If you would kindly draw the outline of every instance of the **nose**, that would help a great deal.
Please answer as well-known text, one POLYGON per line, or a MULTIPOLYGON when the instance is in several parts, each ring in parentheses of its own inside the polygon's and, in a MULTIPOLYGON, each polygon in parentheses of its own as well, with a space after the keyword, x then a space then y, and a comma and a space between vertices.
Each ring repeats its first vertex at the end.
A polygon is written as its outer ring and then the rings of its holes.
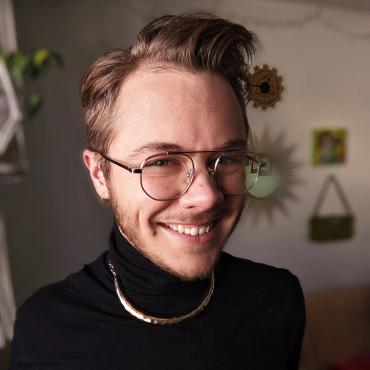
POLYGON ((205 169, 201 171, 195 171, 191 184, 187 191, 179 200, 182 205, 186 208, 191 208, 195 207, 203 209, 210 209, 218 205, 223 202, 224 198, 224 194, 218 188, 214 177, 212 173, 209 169, 205 169))

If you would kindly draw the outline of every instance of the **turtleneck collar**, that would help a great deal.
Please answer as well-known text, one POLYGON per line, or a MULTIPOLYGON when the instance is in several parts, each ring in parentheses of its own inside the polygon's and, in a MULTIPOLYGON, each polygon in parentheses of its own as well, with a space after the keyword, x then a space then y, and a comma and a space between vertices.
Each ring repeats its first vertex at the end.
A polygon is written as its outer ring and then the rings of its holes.
POLYGON ((110 246, 108 254, 112 261, 120 280, 121 287, 125 294, 134 305, 148 314, 160 316, 176 316, 189 312, 198 305, 202 300, 209 287, 209 279, 196 280, 192 281, 184 281, 160 268, 143 255, 124 238, 115 222, 110 238, 110 246))

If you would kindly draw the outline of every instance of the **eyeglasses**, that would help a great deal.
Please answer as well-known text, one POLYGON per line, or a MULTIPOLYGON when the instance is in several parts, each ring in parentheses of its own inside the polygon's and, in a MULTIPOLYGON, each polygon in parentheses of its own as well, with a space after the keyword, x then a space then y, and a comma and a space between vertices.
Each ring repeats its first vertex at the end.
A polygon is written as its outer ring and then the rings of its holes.
POLYGON ((207 170, 210 176, 214 178, 218 189, 226 195, 236 195, 246 193, 257 181, 260 169, 262 163, 256 154, 246 150, 228 150, 224 151, 194 151, 188 152, 170 151, 149 156, 141 164, 139 168, 133 168, 109 156, 99 153, 106 160, 134 174, 140 174, 140 181, 142 189, 150 198, 160 201, 171 200, 179 198, 189 189, 195 176, 195 168, 193 159, 191 155, 199 153, 209 153, 211 156, 207 163, 207 170))

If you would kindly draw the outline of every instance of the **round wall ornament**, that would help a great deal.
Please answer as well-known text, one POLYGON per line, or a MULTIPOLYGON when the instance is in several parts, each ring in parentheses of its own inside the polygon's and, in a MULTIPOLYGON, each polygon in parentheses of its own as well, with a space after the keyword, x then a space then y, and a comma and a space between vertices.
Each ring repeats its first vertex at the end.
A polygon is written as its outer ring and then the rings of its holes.
POLYGON ((255 224, 264 218, 273 221, 275 211, 279 211, 285 215, 289 214, 288 206, 290 201, 299 202, 299 197, 296 189, 304 183, 299 174, 299 170, 303 164, 295 159, 298 143, 287 143, 287 133, 285 130, 275 131, 275 134, 272 133, 270 124, 266 124, 264 130, 259 136, 255 136, 252 129, 249 143, 251 150, 257 153, 262 163, 260 167, 259 175, 252 188, 248 191, 249 199, 249 208, 253 209, 252 213, 255 224))
POLYGON ((272 107, 281 99, 281 95, 283 90, 282 81, 282 77, 278 75, 276 68, 270 68, 265 63, 262 67, 256 66, 254 68, 254 72, 250 74, 250 99, 253 103, 254 108, 260 107, 263 109, 267 109, 268 107, 272 107))

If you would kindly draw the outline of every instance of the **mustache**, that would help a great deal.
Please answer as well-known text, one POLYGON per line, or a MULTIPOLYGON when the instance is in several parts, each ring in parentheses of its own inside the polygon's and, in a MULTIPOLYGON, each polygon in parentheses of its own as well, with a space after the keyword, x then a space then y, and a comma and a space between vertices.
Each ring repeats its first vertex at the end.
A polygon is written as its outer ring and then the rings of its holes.
POLYGON ((175 221, 178 223, 187 224, 199 224, 208 223, 214 221, 223 217, 227 214, 227 210, 224 208, 216 208, 214 209, 205 211, 205 212, 193 214, 183 212, 174 214, 173 215, 169 214, 161 218, 160 222, 165 222, 169 223, 175 221))

